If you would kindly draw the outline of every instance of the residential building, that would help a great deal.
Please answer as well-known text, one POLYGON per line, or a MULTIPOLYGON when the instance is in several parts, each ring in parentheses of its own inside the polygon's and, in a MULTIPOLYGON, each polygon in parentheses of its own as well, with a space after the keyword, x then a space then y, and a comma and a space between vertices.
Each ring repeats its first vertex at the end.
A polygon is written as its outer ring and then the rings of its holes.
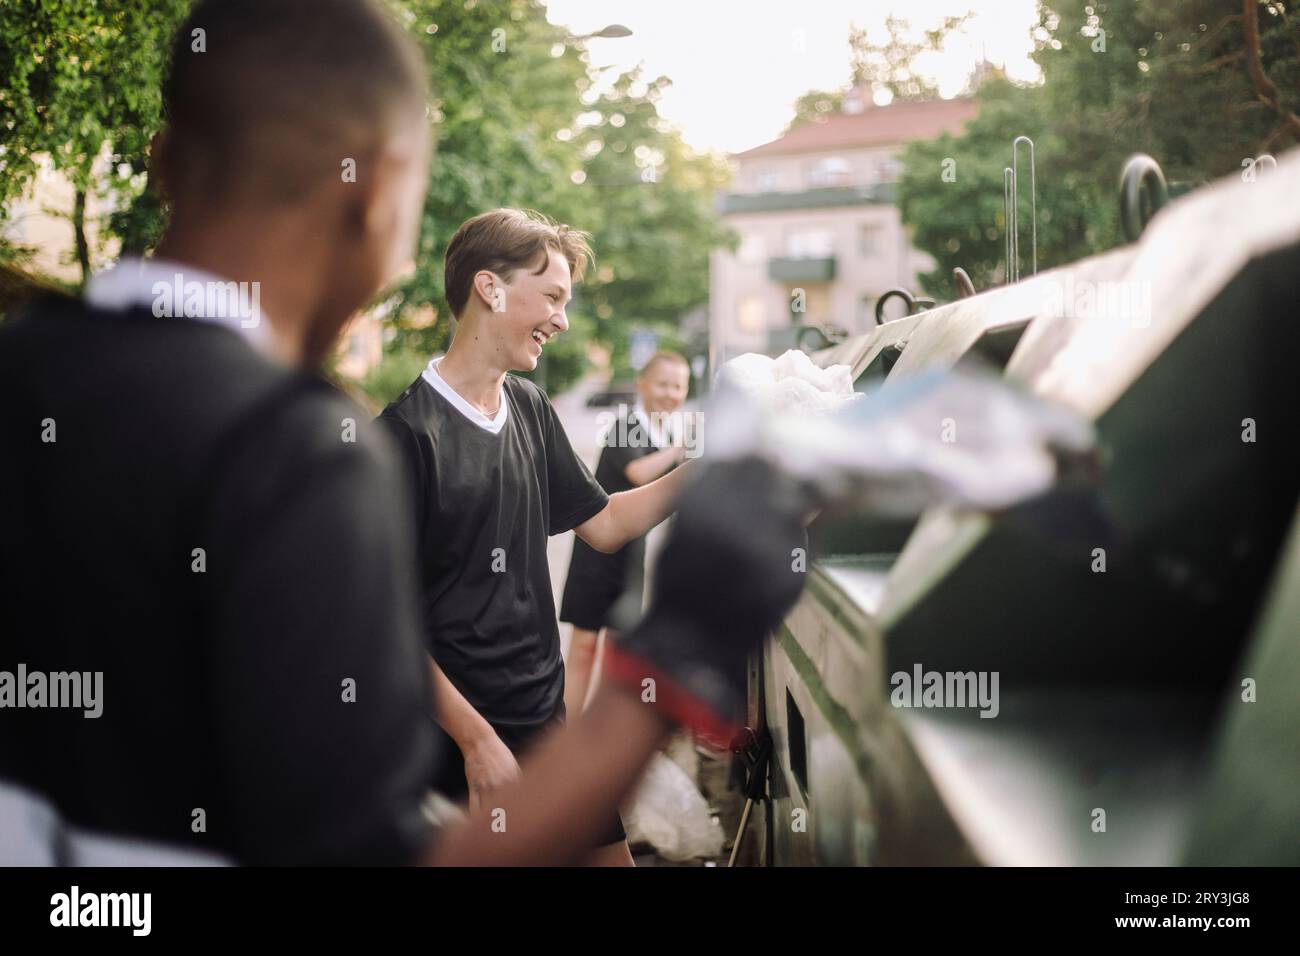
POLYGON ((835 326, 852 335, 873 326, 876 300, 888 289, 899 286, 914 290, 918 273, 934 268, 932 259, 912 248, 895 203, 895 185, 901 172, 899 154, 905 142, 958 132, 977 110, 972 98, 874 105, 868 91, 859 87, 846 94, 840 112, 798 126, 776 140, 735 155, 736 170, 732 188, 718 199, 723 219, 741 236, 737 251, 716 250, 711 259, 710 340, 715 364, 744 351, 778 352, 793 344, 799 325, 835 326))

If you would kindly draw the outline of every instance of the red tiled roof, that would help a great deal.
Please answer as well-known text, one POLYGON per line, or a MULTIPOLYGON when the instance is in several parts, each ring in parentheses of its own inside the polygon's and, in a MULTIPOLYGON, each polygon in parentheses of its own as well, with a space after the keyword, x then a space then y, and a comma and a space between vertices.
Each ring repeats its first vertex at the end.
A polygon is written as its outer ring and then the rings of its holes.
POLYGON ((932 139, 945 132, 959 133, 962 126, 977 113, 977 102, 971 97, 953 99, 895 103, 885 106, 871 106, 856 114, 840 113, 802 124, 778 139, 737 154, 735 158, 746 159, 754 157, 830 149, 892 145, 915 139, 932 139))

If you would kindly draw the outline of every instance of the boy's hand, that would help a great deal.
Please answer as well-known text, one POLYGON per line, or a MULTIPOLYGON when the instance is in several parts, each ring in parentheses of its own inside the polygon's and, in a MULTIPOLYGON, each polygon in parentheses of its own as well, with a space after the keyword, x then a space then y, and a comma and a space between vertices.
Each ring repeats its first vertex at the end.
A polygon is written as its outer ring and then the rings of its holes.
POLYGON ((675 524, 656 569, 655 593, 644 621, 612 648, 605 674, 651 704, 658 705, 667 718, 726 744, 742 699, 746 657, 784 617, 803 588, 807 543, 803 519, 813 502, 789 478, 757 458, 740 461, 710 462, 682 495, 675 524))
POLYGON ((519 777, 520 769, 515 757, 495 732, 488 731, 462 750, 468 789, 469 808, 472 813, 487 803, 492 792, 512 782, 519 777))

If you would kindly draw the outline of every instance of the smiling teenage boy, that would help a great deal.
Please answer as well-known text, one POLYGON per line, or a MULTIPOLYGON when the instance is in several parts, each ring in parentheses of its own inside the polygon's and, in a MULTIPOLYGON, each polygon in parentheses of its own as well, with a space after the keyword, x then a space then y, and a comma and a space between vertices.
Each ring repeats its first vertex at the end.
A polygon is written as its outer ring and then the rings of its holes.
MULTIPOLYGON (((551 404, 537 385, 509 373, 534 369, 547 343, 568 328, 565 308, 591 254, 585 234, 531 212, 500 208, 467 220, 452 239, 445 260, 445 295, 457 322, 451 346, 379 416, 397 439, 413 491, 419 547, 418 577, 436 695, 435 719, 452 740, 435 787, 448 795, 465 794, 474 810, 520 773, 516 757, 564 718, 564 670, 547 558, 547 537, 573 529, 592 548, 612 553, 668 517, 686 468, 622 494, 607 495, 574 451, 551 404)), ((591 863, 631 865, 621 823, 612 813, 591 863)))

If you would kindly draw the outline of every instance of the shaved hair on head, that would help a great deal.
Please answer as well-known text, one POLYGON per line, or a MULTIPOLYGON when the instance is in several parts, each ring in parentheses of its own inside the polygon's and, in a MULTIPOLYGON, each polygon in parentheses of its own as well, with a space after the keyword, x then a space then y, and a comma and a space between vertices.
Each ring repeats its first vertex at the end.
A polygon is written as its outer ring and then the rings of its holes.
POLYGON ((167 137, 167 163, 172 180, 212 198, 273 202, 298 200, 332 179, 338 183, 349 158, 361 169, 363 160, 423 116, 428 94, 426 67, 418 47, 376 0, 199 0, 177 32, 163 92, 167 137))
POLYGON ((652 355, 642 369, 638 376, 638 378, 648 376, 660 364, 669 364, 678 365, 690 373, 690 364, 684 356, 674 351, 666 350, 661 350, 652 355))

